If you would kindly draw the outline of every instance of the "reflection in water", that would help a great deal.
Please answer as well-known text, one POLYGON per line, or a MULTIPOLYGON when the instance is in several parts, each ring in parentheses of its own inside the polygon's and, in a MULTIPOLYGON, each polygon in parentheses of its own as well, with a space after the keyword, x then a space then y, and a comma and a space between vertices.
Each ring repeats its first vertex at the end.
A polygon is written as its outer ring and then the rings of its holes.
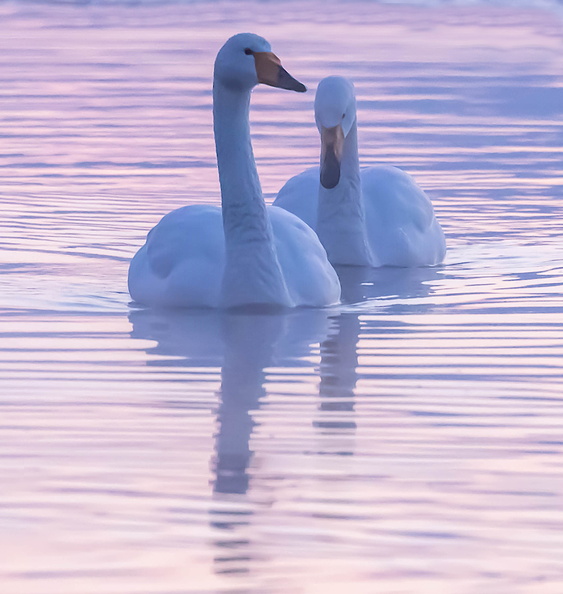
MULTIPOLYGON (((331 450, 329 453, 334 454, 335 437, 339 437, 342 444, 337 446, 337 453, 344 455, 353 455, 350 439, 353 435, 356 428, 356 422, 354 418, 354 391, 357 379, 357 370, 358 358, 356 349, 360 328, 360 322, 357 314, 342 313, 335 320, 335 327, 328 338, 321 343, 320 381, 319 388, 320 403, 319 408, 319 418, 314 422, 314 426, 318 428, 320 435, 330 437, 331 450)), ((326 451, 327 444, 323 443, 322 453, 326 451)))
POLYGON ((248 488, 248 467, 252 454, 249 443, 254 425, 250 412, 257 409, 265 392, 264 387, 265 367, 273 364, 275 350, 282 336, 287 329, 286 316, 282 314, 250 314, 204 310, 185 310, 158 311, 146 309, 133 311, 129 316, 133 326, 132 337, 157 340, 158 344, 148 352, 174 358, 151 361, 153 365, 194 367, 221 366, 220 406, 218 410, 214 468, 214 493, 246 494, 248 488))
MULTIPOLYGON (((159 311, 147 309, 131 311, 132 337, 159 341, 156 346, 149 349, 150 353, 167 356, 149 363, 155 365, 179 365, 189 367, 221 366, 220 400, 217 417, 217 429, 212 467, 214 503, 210 510, 211 526, 224 533, 213 541, 218 550, 215 559, 217 573, 239 573, 248 571, 247 565, 252 559, 250 552, 251 542, 244 536, 256 510, 244 503, 250 488, 251 475, 250 468, 253 452, 251 441, 256 422, 252 416, 259 408, 266 394, 265 386, 266 368, 277 365, 299 366, 317 344, 326 338, 330 326, 329 310, 303 310, 274 314, 254 314, 205 310, 192 311, 186 310, 159 311)), ((332 373, 346 372, 342 367, 331 364, 332 373)))
POLYGON ((212 526, 226 534, 215 539, 215 546, 220 550, 215 556, 215 572, 220 573, 238 573, 250 571, 248 565, 252 558, 250 553, 251 541, 244 536, 255 512, 244 505, 243 500, 225 498, 220 495, 246 495, 249 488, 249 467, 253 453, 250 442, 255 422, 252 417, 252 412, 257 410, 264 395, 265 368, 272 363, 274 347, 283 329, 284 317, 279 315, 258 315, 226 314, 223 319, 223 334, 225 351, 221 374, 220 402, 217 421, 218 428, 215 445, 214 478, 213 490, 219 505, 210 510, 212 526), (221 501, 228 501, 227 505, 221 505, 221 501))
POLYGON ((416 303, 415 298, 428 297, 432 292, 432 283, 441 278, 445 267, 401 268, 395 267, 368 268, 364 267, 338 266, 337 271, 342 285, 342 301, 346 304, 352 304, 376 298, 382 300, 382 304, 388 305, 388 301, 396 298, 410 300, 410 308, 416 303))
MULTIPOLYGON (((252 437, 257 427, 256 414, 266 397, 267 368, 300 366, 319 347, 319 401, 313 424, 318 436, 317 454, 353 456, 356 429, 355 396, 358 361, 357 347, 361 329, 360 313, 352 311, 310 310, 255 314, 206 310, 180 310, 160 311, 147 309, 131 311, 132 337, 158 341, 146 351, 159 357, 147 363, 152 366, 202 368, 221 367, 221 375, 214 452, 211 465, 214 503, 210 510, 210 525, 222 534, 215 539, 215 569, 217 573, 247 573, 253 547, 247 535, 258 508, 247 500, 251 490, 253 449, 252 437)), ((343 267, 338 270, 345 300, 351 302, 372 298, 401 300, 430 294, 430 281, 439 274, 439 269, 365 269, 354 267, 343 267)))
MULTIPOLYGON (((2 23, 0 76, 7 86, 0 99, 0 133, 11 145, 0 156, 2 209, 0 307, 4 307, 0 380, 2 396, 0 526, 0 591, 24 594, 75 592, 343 592, 563 592, 561 498, 563 345, 561 236, 563 232, 561 132, 563 58, 560 20, 545 10, 523 8, 558 4, 556 0, 419 2, 420 7, 356 0, 345 3, 281 2, 270 12, 262 1, 242 0, 228 14, 214 2, 29 2, 0 3, 2 23), (211 312, 132 312, 133 340, 129 335, 126 277, 128 261, 163 214, 188 203, 217 203, 218 189, 212 131, 210 78, 217 49, 233 31, 263 29, 312 91, 322 77, 338 72, 355 80, 362 125, 362 164, 395 164, 411 172, 432 199, 450 247, 443 269, 342 270, 345 304, 338 311, 286 314, 281 321, 250 320, 246 337, 235 319, 211 312), (251 326, 262 349, 249 344, 251 326), (238 582, 224 572, 244 573, 238 582)), ((256 89, 252 128, 265 194, 270 200, 289 177, 318 160, 318 136, 312 119, 314 91, 297 98, 256 89)))
POLYGON ((283 316, 257 315, 225 315, 224 323, 225 354, 221 374, 221 401, 218 414, 218 431, 216 441, 216 455, 214 492, 221 493, 246 494, 249 485, 248 468, 251 458, 250 439, 254 424, 250 411, 258 409, 260 400, 265 394, 264 383, 265 375, 264 368, 272 364, 274 346, 282 330, 284 320, 283 316))
MULTIPOLYGON (((323 444, 323 451, 333 454, 353 455, 353 445, 350 439, 354 434, 357 425, 354 416, 354 393, 358 377, 358 358, 357 347, 361 330, 361 323, 359 314, 352 311, 346 311, 333 318, 334 324, 326 340, 321 343, 321 357, 319 394, 320 398, 319 417, 314 423, 322 436, 330 436, 329 445, 323 444), (340 445, 336 445, 335 437, 340 439, 340 445)), ((419 312, 434 306, 429 300, 422 304, 415 299, 431 296, 432 290, 432 282, 441 277, 443 267, 423 268, 406 268, 390 267, 375 268, 347 266, 338 266, 337 271, 341 282, 343 303, 351 304, 375 300, 372 304, 378 303, 390 310, 407 310, 419 312)))
MULTIPOLYGON (((311 422, 317 436, 315 455, 350 456, 354 455, 357 426, 355 406, 355 388, 359 376, 357 347, 362 325, 360 314, 354 311, 303 310, 274 314, 254 314, 203 310, 197 311, 171 311, 137 310, 130 313, 134 338, 156 340, 156 346, 149 347, 148 353, 159 356, 148 365, 168 367, 187 367, 199 370, 221 367, 221 381, 214 450, 211 466, 213 499, 209 511, 209 524, 214 532, 214 570, 217 575, 251 574, 251 565, 261 553, 255 539, 256 527, 265 522, 256 518, 270 506, 253 500, 252 492, 253 473, 252 461, 256 453, 253 436, 260 426, 256 414, 267 398, 267 369, 299 367, 315 353, 320 353, 319 376, 319 399, 311 422)), ((427 294, 430 290, 424 281, 437 273, 432 270, 387 269, 383 271, 346 268, 340 271, 344 294, 349 298, 369 291, 375 295, 400 299, 427 294)))

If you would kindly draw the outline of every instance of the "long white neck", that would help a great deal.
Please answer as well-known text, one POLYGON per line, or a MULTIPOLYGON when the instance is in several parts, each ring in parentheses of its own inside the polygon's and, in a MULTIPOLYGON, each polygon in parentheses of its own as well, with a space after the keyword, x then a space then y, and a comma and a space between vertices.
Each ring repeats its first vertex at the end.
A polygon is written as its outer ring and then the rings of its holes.
POLYGON ((318 216, 316 230, 332 264, 368 266, 373 265, 373 256, 367 238, 364 205, 362 197, 357 137, 357 126, 355 121, 350 131, 346 137, 344 143, 339 183, 333 189, 328 189, 319 184, 318 216))
POLYGON ((256 304, 288 306, 292 305, 277 256, 273 240, 273 233, 262 194, 251 145, 249 119, 250 90, 228 88, 215 79, 213 91, 214 130, 222 200, 223 222, 226 246, 226 264, 223 278, 222 305, 229 307, 256 304))

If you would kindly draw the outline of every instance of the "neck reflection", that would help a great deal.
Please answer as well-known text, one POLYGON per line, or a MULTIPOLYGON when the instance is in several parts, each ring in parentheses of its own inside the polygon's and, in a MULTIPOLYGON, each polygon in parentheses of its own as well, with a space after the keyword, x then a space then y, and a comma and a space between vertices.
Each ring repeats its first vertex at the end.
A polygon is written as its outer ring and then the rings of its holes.
POLYGON ((320 454, 354 455, 354 438, 356 429, 355 410, 355 388, 358 377, 357 372, 358 359, 357 350, 360 328, 359 315, 351 313, 343 313, 334 319, 334 326, 329 336, 320 345, 321 360, 320 365, 319 404, 317 418, 313 423, 320 437, 320 454))
POLYGON ((228 494, 246 494, 249 487, 249 477, 248 470, 252 455, 250 441, 255 423, 250 412, 257 410, 264 395, 265 368, 272 363, 274 346, 283 330, 285 319, 279 315, 226 315, 223 322, 224 358, 221 374, 220 402, 217 421, 218 429, 216 436, 216 455, 214 465, 214 492, 228 494))

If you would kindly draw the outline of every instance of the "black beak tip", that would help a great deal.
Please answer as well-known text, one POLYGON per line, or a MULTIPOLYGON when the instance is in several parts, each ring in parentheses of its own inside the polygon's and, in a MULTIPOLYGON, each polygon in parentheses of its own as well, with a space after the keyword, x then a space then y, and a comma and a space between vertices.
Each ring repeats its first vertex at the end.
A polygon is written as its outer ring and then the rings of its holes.
POLYGON ((334 150, 334 146, 331 145, 326 147, 326 151, 323 151, 321 167, 320 168, 320 182, 323 187, 327 189, 333 189, 339 184, 340 178, 340 161, 336 156, 334 150))
POLYGON ((338 185, 339 181, 340 175, 339 171, 327 171, 325 170, 321 172, 320 181, 322 186, 326 189, 332 189, 338 185))
POLYGON ((283 67, 279 66, 278 73, 277 86, 284 89, 296 91, 301 93, 306 91, 307 89, 304 85, 289 74, 283 67))

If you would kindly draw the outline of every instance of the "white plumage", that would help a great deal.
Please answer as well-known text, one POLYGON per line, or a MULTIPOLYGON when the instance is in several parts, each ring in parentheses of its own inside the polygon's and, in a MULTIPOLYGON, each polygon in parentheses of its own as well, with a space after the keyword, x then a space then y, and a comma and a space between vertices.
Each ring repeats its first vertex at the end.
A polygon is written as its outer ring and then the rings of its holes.
POLYGON ((309 169, 289 180, 281 190, 274 203, 298 216, 316 231, 333 265, 392 266, 411 267, 436 265, 443 261, 446 250, 444 234, 435 216, 430 199, 406 172, 391 166, 379 166, 360 169, 358 155, 355 95, 352 83, 343 77, 333 76, 322 80, 318 88, 315 101, 315 117, 321 136, 321 165, 309 169))
POLYGON ((265 207, 251 147, 249 123, 250 90, 259 82, 302 92, 306 88, 289 75, 281 66, 266 40, 253 34, 237 34, 227 41, 217 56, 214 74, 214 126, 222 200, 222 207, 191 205, 170 212, 149 232, 146 242, 132 260, 129 271, 129 291, 134 301, 155 307, 326 306, 338 303, 340 296, 340 287, 337 276, 327 259, 325 251, 314 232, 297 217, 278 207, 265 207))

